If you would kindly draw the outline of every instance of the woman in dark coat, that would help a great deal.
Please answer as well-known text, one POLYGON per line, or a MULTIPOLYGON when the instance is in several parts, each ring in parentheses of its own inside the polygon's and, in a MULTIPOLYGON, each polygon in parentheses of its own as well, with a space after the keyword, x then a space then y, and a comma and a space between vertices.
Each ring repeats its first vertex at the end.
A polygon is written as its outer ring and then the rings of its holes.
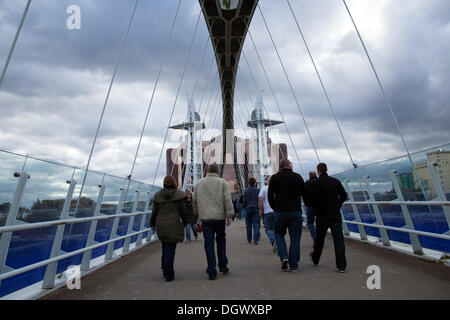
POLYGON ((171 175, 164 178, 163 186, 164 188, 155 195, 153 201, 152 215, 150 222, 150 228, 155 229, 159 239, 162 243, 162 264, 163 274, 167 282, 174 280, 174 263, 176 246, 178 242, 183 242, 184 238, 184 233, 185 227, 194 217, 190 217, 186 207, 186 198, 185 194, 177 189, 177 184, 175 180, 171 175))

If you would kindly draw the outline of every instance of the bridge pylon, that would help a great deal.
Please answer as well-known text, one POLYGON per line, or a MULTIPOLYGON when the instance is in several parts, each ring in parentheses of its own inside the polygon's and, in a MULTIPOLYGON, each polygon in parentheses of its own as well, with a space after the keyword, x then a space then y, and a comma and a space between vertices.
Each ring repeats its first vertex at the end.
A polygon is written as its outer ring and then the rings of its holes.
MULTIPOLYGON (((185 191, 188 189, 192 192, 194 192, 194 188, 196 184, 203 176, 203 144, 201 131, 205 128, 205 124, 201 120, 200 116, 196 111, 195 105, 190 97, 188 100, 188 111, 185 123, 169 127, 172 129, 185 130, 187 131, 186 137, 186 141, 185 166, 183 182, 182 190, 185 191)), ((182 169, 180 174, 184 173, 182 169)))

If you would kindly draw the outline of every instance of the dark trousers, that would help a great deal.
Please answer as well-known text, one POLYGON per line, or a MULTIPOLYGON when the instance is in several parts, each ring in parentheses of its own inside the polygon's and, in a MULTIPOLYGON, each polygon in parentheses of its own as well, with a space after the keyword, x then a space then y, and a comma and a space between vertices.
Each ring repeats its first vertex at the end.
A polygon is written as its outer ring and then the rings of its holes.
POLYGON ((204 239, 204 245, 207 261, 207 268, 206 272, 210 275, 215 276, 217 275, 216 264, 216 255, 215 253, 214 238, 217 244, 217 254, 219 270, 225 269, 227 267, 228 261, 226 254, 226 235, 225 231, 226 225, 226 220, 203 220, 202 224, 204 239))
POLYGON ((174 270, 174 266, 175 252, 177 243, 162 242, 162 252, 161 265, 163 272, 163 274, 166 279, 173 280, 175 275, 174 270))
POLYGON ((316 237, 314 245, 314 250, 312 255, 313 263, 318 264, 323 250, 324 242, 327 232, 330 227, 334 243, 335 254, 336 262, 336 267, 340 270, 344 270, 347 266, 345 255, 345 250, 344 237, 342 229, 342 223, 340 218, 334 217, 320 216, 316 216, 316 237))

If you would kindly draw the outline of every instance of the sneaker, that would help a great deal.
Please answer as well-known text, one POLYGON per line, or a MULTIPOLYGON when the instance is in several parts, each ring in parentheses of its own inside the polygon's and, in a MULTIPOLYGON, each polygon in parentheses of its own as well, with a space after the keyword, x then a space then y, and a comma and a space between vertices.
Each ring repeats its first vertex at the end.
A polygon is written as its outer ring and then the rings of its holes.
POLYGON ((281 270, 285 271, 286 270, 288 269, 288 259, 283 259, 281 265, 281 270))
POLYGON ((293 273, 297 273, 298 271, 298 269, 291 269, 290 271, 293 273))
POLYGON ((254 242, 254 245, 258 245, 259 243, 258 242, 254 242))
POLYGON ((216 275, 210 274, 209 275, 209 280, 215 280, 216 279, 216 275))
POLYGON ((347 271, 347 269, 337 269, 337 272, 342 273, 346 273, 347 271))

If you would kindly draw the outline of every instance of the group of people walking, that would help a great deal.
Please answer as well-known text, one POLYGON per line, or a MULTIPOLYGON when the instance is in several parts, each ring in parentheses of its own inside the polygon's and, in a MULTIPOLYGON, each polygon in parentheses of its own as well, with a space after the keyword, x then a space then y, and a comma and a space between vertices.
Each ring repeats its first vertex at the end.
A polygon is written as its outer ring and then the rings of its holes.
POLYGON ((192 210, 188 210, 188 202, 184 193, 178 190, 175 179, 171 176, 164 178, 163 189, 156 194, 153 200, 153 206, 150 227, 156 230, 158 237, 162 243, 162 254, 161 267, 166 281, 174 280, 174 263, 176 244, 184 241, 184 232, 186 225, 195 224, 197 220, 201 221, 207 264, 206 272, 211 280, 215 280, 217 276, 217 261, 219 267, 219 272, 228 273, 228 260, 226 254, 226 226, 230 225, 234 212, 230 191, 227 182, 218 176, 218 164, 210 164, 207 170, 207 175, 196 184, 192 200, 192 210), (217 245, 217 260, 215 250, 215 241, 217 245))
MULTIPOLYGON (((260 222, 262 217, 265 231, 274 252, 277 252, 281 263, 281 269, 285 271, 298 272, 300 256, 300 243, 302 232, 302 198, 306 208, 307 224, 314 242, 314 248, 310 255, 312 261, 315 265, 319 263, 328 229, 331 229, 334 244, 337 270, 344 273, 347 267, 340 209, 348 197, 340 181, 327 175, 327 165, 321 162, 317 166, 317 174, 312 171, 306 184, 301 176, 293 171, 291 162, 286 159, 280 162, 280 171, 272 176, 266 178, 266 185, 258 189, 254 178, 249 179, 249 187, 244 191, 241 201, 245 214, 248 243, 258 245, 261 237, 260 222), (291 243, 288 250, 285 237, 288 231, 291 243)), ((174 263, 176 244, 184 241, 184 230, 190 224, 195 226, 197 219, 201 222, 204 239, 204 247, 207 263, 206 273, 211 281, 217 278, 217 265, 220 272, 225 274, 229 272, 226 250, 226 227, 230 225, 236 211, 227 182, 218 176, 218 164, 210 164, 207 170, 207 175, 196 184, 194 193, 187 196, 178 190, 175 179, 169 176, 164 179, 164 188, 156 194, 153 200, 153 209, 150 224, 151 228, 156 230, 158 237, 162 243, 161 267, 166 281, 174 280, 174 263), (217 258, 216 260, 215 243, 217 247, 217 258)))

